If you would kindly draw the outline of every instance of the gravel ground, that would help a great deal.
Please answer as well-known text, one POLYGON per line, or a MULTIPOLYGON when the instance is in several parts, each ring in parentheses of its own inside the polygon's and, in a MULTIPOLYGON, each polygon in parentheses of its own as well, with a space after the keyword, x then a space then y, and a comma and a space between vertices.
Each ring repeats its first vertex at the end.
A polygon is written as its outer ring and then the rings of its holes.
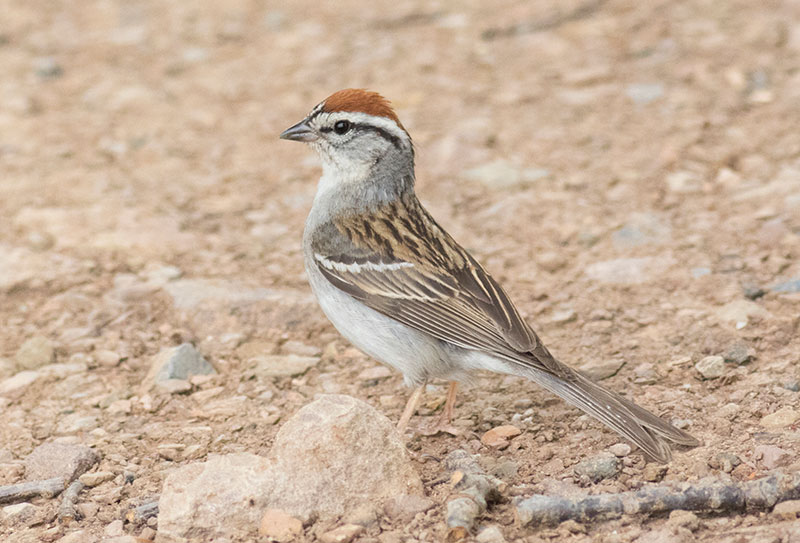
MULTIPOLYGON (((633 491, 650 481, 696 481, 706 476, 751 480, 776 470, 800 471, 800 334, 800 107, 800 5, 796 2, 637 2, 630 0, 514 2, 259 2, 55 1, 6 2, 0 24, 0 302, 0 486, 25 480, 22 462, 42 442, 90 445, 101 457, 76 504, 83 518, 59 523, 57 499, 34 499, 32 508, 0 511, 0 538, 8 542, 152 539, 158 531, 154 520, 129 521, 130 508, 156 500, 168 474, 215 453, 267 454, 282 423, 321 393, 351 394, 396 421, 407 397, 400 374, 383 371, 339 337, 314 303, 304 277, 299 239, 320 170, 311 151, 276 138, 325 96, 343 87, 368 87, 392 99, 417 148, 418 195, 442 224, 494 273, 554 353, 703 439, 704 447, 678 453, 666 471, 649 467, 635 450, 628 454, 613 433, 525 381, 482 374, 460 394, 455 421, 462 435, 411 436, 407 446, 433 506, 407 520, 387 512, 355 541, 441 541, 447 532, 444 504, 456 491, 442 482, 444 457, 457 448, 479 455, 481 467, 504 482, 502 499, 478 518, 482 541, 790 541, 800 537, 796 525, 779 514, 703 515, 688 524, 661 517, 542 527, 521 526, 513 500, 534 493, 633 491), (149 374, 156 353, 189 342, 217 372, 180 378, 160 387, 149 374), (609 449, 623 457, 618 474, 593 484, 580 476, 583 461, 609 449), (480 441, 486 431, 508 424, 521 431, 495 447, 480 441)), ((447 387, 433 382, 415 425, 439 413, 447 387)), ((300 539, 313 540, 340 524, 334 519, 305 527, 300 539)))

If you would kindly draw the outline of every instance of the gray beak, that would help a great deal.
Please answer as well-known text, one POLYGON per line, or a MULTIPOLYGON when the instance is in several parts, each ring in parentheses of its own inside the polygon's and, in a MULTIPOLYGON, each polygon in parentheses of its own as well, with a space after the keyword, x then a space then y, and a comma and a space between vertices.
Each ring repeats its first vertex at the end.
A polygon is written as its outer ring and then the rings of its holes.
POLYGON ((311 142, 318 139, 317 133, 307 125, 305 119, 282 132, 279 137, 283 139, 304 142, 311 142))

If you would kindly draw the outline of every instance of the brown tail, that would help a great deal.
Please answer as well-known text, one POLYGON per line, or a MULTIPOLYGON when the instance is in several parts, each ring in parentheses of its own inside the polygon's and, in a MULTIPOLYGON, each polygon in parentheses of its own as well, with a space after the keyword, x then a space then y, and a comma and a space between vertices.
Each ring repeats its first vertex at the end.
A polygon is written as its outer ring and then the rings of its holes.
POLYGON ((689 434, 675 427, 654 414, 613 392, 593 382, 581 374, 551 359, 566 370, 563 374, 565 378, 532 366, 517 367, 515 372, 526 377, 602 422, 637 445, 650 459, 663 463, 668 462, 671 458, 671 449, 667 442, 693 447, 700 445, 700 441, 689 434))

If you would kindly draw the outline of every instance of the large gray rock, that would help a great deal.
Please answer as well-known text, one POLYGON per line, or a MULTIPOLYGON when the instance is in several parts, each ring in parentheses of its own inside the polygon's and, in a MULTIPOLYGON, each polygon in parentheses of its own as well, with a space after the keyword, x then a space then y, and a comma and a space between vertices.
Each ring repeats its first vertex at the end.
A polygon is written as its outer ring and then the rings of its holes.
POLYGON ((324 395, 297 412, 279 431, 272 449, 267 458, 245 453, 209 457, 208 461, 181 467, 166 478, 159 502, 159 542, 211 540, 216 537, 242 537, 255 535, 265 509, 279 509, 295 517, 306 520, 316 515, 325 518, 337 517, 365 504, 380 503, 390 497, 402 494, 422 495, 422 484, 410 461, 402 438, 388 419, 364 402, 348 396, 324 395))
POLYGON ((24 459, 25 471, 25 478, 29 481, 42 480, 61 477, 67 485, 87 471, 99 461, 99 455, 88 446, 49 442, 38 446, 24 459))

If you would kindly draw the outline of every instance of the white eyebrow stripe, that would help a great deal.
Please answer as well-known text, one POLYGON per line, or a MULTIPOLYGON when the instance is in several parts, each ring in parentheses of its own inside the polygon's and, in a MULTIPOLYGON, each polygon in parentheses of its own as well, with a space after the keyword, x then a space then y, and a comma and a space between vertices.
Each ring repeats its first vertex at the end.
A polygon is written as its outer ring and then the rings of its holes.
POLYGON ((315 253, 315 259, 327 268, 341 272, 358 273, 365 271, 375 271, 379 272, 394 271, 404 268, 414 267, 414 263, 406 262, 385 263, 381 262, 376 263, 370 262, 345 264, 345 263, 334 261, 322 255, 315 253))

